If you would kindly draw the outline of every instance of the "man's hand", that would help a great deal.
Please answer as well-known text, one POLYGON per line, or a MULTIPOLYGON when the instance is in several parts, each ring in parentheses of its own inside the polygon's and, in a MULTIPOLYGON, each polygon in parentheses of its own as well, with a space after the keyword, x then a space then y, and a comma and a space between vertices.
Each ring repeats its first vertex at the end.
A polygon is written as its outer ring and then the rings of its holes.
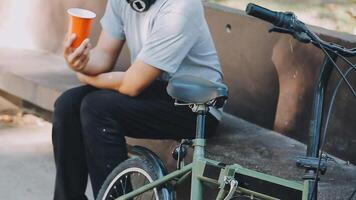
POLYGON ((64 47, 64 57, 69 67, 75 71, 80 72, 85 68, 89 61, 90 57, 90 51, 92 47, 92 46, 89 39, 88 38, 83 41, 81 45, 77 48, 76 49, 71 47, 72 44, 76 38, 76 34, 73 34, 69 36, 65 42, 64 47))

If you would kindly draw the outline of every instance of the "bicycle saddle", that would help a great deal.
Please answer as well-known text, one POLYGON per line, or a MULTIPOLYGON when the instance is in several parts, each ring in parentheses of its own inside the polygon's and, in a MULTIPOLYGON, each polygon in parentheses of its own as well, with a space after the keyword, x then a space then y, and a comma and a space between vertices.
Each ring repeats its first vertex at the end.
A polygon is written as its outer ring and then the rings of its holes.
POLYGON ((210 106, 214 106, 215 108, 219 108, 224 105, 225 101, 228 97, 228 89, 226 85, 222 83, 215 83, 203 78, 193 76, 189 75, 183 75, 185 76, 180 76, 172 78, 169 82, 167 88, 167 92, 172 98, 182 102, 194 104, 206 104, 210 106))

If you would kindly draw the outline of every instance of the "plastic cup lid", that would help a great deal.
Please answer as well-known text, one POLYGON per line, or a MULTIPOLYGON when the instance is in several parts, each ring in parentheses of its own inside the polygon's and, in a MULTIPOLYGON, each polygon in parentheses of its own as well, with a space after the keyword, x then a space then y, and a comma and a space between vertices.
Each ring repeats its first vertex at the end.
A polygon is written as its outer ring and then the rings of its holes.
POLYGON ((88 19, 92 19, 96 17, 96 14, 93 12, 92 11, 80 8, 71 8, 67 10, 67 13, 71 15, 76 17, 88 19))

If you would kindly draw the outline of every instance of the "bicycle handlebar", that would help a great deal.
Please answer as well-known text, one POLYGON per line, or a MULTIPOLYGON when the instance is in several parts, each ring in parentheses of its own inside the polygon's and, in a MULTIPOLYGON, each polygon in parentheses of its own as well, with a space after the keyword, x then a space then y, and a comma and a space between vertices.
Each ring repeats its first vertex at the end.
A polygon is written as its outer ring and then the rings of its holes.
POLYGON ((263 20, 271 23, 277 27, 287 29, 291 29, 297 31, 304 31, 306 28, 304 23, 298 20, 294 14, 295 13, 289 12, 279 12, 273 11, 263 7, 251 3, 250 2, 246 8, 246 12, 247 14, 263 20))
POLYGON ((263 7, 251 3, 250 2, 246 8, 247 14, 268 22, 272 23, 275 27, 269 31, 273 31, 283 33, 287 33, 292 35, 301 42, 310 43, 310 42, 319 47, 321 46, 331 51, 333 51, 347 57, 356 56, 356 48, 348 49, 340 45, 335 44, 324 41, 311 31, 308 28, 304 23, 297 19, 293 12, 279 12, 273 11, 263 7))
POLYGON ((246 8, 246 12, 247 14, 255 17, 269 22, 277 26, 277 24, 275 24, 275 21, 277 21, 278 16, 277 12, 269 10, 269 9, 263 7, 250 3, 249 3, 246 8))

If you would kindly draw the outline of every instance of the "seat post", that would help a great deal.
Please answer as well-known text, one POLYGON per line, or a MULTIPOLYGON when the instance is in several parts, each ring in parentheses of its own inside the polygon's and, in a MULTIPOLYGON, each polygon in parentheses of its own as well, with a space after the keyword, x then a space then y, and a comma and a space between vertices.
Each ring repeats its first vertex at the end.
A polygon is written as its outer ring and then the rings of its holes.
POLYGON ((199 111, 197 114, 196 131, 196 139, 205 139, 205 123, 206 111, 199 111))
POLYGON ((208 110, 209 112, 209 108, 207 105, 201 104, 203 105, 195 105, 192 107, 190 108, 194 111, 193 112, 197 113, 196 130, 196 135, 195 139, 205 139, 205 120, 208 110))
POLYGON ((196 129, 196 136, 194 142, 193 141, 194 151, 193 160, 197 160, 202 159, 204 158, 205 138, 205 118, 209 108, 208 106, 203 104, 198 104, 200 105, 195 105, 190 108, 194 111, 193 112, 197 114, 196 129))
POLYGON ((194 107, 192 107, 193 112, 197 113, 196 132, 196 137, 193 143, 194 150, 193 155, 193 167, 192 171, 191 188, 191 199, 198 200, 203 200, 203 186, 201 180, 197 177, 201 177, 203 172, 202 168, 203 164, 202 164, 204 159, 205 137, 205 118, 209 108, 205 105, 194 105, 194 107))

